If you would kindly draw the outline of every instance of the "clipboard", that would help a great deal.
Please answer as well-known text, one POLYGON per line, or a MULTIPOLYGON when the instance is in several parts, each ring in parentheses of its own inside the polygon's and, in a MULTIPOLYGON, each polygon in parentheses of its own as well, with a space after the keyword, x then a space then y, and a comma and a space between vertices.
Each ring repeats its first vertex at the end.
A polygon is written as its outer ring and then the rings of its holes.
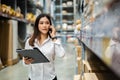
POLYGON ((44 54, 37 48, 32 48, 34 49, 17 49, 16 51, 20 56, 25 57, 33 58, 34 60, 32 63, 32 64, 37 63, 41 63, 50 62, 44 54))

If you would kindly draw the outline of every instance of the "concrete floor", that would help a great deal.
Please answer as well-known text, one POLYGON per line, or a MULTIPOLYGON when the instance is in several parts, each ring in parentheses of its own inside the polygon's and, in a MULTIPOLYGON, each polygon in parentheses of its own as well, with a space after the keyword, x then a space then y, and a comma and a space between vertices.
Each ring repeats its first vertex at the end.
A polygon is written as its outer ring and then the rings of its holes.
MULTIPOLYGON (((60 58, 56 57, 55 64, 57 76, 58 80, 73 80, 74 75, 76 72, 76 68, 75 63, 76 65, 75 60, 75 50, 73 45, 71 44, 66 44, 68 45, 64 45, 65 50, 66 52, 66 56, 64 58, 60 58)), ((24 67, 23 66, 21 60, 20 62, 12 66, 7 67, 1 70, 0 73, 0 80, 28 80, 27 73, 27 69, 24 67)))

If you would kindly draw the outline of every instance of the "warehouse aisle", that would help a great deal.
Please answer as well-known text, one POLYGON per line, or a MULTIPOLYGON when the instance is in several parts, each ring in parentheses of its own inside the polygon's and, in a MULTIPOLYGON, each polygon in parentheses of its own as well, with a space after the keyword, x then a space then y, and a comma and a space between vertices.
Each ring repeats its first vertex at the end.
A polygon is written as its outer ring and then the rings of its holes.
MULTIPOLYGON (((68 45, 64 45, 64 47, 66 52, 66 56, 63 58, 58 58, 57 56, 55 63, 57 76, 58 78, 58 80, 73 80, 73 77, 75 73, 75 50, 73 45, 71 44, 66 44, 68 45)), ((23 68, 22 62, 21 60, 18 64, 11 66, 8 67, 1 70, 0 73, 0 80, 28 80, 27 77, 27 70, 24 66, 23 68)))

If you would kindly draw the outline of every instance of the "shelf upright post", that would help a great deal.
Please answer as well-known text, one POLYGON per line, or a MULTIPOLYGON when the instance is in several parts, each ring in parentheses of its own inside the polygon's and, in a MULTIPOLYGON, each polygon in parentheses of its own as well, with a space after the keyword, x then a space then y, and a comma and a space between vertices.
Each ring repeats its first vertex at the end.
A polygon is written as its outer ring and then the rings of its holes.
POLYGON ((73 20, 75 24, 75 20, 76 8, 76 0, 73 0, 73 4, 74 8, 73 6, 74 11, 73 9, 74 13, 74 19, 73 20))
POLYGON ((26 19, 27 9, 27 0, 23 0, 25 1, 25 12, 24 13, 26 19))
MULTIPOLYGON (((55 13, 55 7, 56 9, 55 5, 56 7, 55 1, 56 3, 56 0, 52 0, 52 1, 54 4, 53 14, 52 12, 53 11, 51 11, 53 19, 53 22, 56 27, 56 21, 55 23, 56 18, 55 13)), ((52 7, 51 6, 51 8, 52 8, 52 7)))
POLYGON ((46 0, 43 0, 43 4, 44 8, 43 6, 43 12, 46 13, 46 2, 45 4, 46 0))
POLYGON ((52 0, 51 2, 50 9, 50 13, 52 18, 52 22, 54 26, 56 26, 55 22, 56 18, 57 17, 53 15, 55 15, 55 0, 52 0))
MULTIPOLYGON (((82 60, 85 60, 85 45, 86 44, 82 43, 83 33, 84 33, 81 29, 80 33, 80 37, 82 50, 82 60)), ((84 20, 84 17, 82 15, 83 10, 82 7, 81 7, 80 11, 81 17, 81 26, 82 28, 84 26, 84 22, 83 24, 84 20)), ((81 75, 85 74, 84 73, 84 66, 82 64, 82 70, 81 75)), ((82 6, 84 5, 84 0, 81 0, 81 3, 83 3, 79 6, 82 6)))
POLYGON ((17 0, 14 0, 14 10, 16 10, 17 6, 17 0))
MULTIPOLYGON (((62 12, 63 7, 62 9, 63 6, 61 6, 60 9, 60 14, 61 12, 60 17, 60 24, 61 28, 63 23, 62 22, 63 17, 61 16, 63 15, 62 12)), ((62 5, 62 0, 60 0, 60 5, 62 5)), ((62 32, 62 28, 60 31, 62 32)))

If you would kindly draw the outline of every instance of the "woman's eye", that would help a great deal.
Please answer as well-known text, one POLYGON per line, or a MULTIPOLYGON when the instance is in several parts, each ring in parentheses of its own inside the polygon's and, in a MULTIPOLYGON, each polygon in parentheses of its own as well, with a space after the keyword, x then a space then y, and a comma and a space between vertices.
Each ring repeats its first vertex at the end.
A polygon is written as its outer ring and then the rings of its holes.
POLYGON ((43 24, 43 22, 38 23, 41 24, 43 24))
POLYGON ((51 24, 48 22, 39 22, 39 24, 51 24))
POLYGON ((46 24, 49 24, 49 22, 46 22, 46 24))

